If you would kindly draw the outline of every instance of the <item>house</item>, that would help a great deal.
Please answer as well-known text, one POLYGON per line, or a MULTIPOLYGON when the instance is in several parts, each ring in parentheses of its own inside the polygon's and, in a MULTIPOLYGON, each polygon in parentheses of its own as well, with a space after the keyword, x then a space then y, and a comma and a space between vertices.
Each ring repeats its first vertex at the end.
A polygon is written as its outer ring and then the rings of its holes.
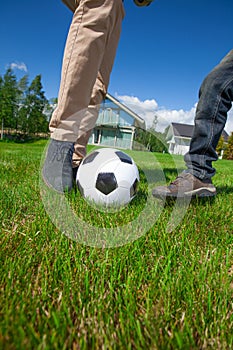
MULTIPOLYGON (((192 136, 193 135, 194 125, 185 124, 177 123, 171 123, 168 130, 166 138, 167 142, 169 146, 168 149, 169 153, 183 155, 189 151, 189 147, 192 136)), ((225 141, 227 141, 228 137, 228 133, 224 130, 222 134, 225 141)))
POLYGON ((89 139, 89 144, 99 145, 125 149, 132 149, 135 133, 136 128, 140 128, 145 129, 145 121, 139 116, 115 98, 109 94, 107 94, 106 97, 101 104, 97 121, 95 126, 89 139))

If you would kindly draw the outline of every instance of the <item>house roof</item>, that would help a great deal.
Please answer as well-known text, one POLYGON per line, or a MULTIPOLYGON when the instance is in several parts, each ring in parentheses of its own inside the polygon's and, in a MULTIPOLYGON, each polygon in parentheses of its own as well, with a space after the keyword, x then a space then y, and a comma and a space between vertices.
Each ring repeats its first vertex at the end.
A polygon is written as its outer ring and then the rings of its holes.
POLYGON ((172 129, 173 127, 173 132, 175 136, 178 136, 191 138, 193 133, 194 126, 189 124, 173 123, 171 123, 172 129))
MULTIPOLYGON (((191 138, 193 134, 194 126, 194 125, 187 124, 175 123, 171 123, 171 125, 173 129, 174 136, 189 138, 191 138)), ((229 136, 227 132, 224 129, 222 135, 225 141, 227 141, 229 136)))
POLYGON ((106 98, 113 102, 114 103, 120 108, 126 112, 127 113, 134 118, 135 122, 135 126, 140 128, 145 129, 146 125, 145 124, 145 120, 138 115, 129 108, 123 104, 118 100, 108 93, 106 94, 106 98))

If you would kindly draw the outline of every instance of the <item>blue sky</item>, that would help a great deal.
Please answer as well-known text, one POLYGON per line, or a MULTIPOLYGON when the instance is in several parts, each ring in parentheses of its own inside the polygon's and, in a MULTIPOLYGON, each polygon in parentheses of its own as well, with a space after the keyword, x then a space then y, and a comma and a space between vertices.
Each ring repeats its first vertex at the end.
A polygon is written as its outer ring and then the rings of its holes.
MULTIPOLYGON (((143 117, 149 124, 156 114, 169 121, 192 123, 200 85, 205 76, 221 59, 232 48, 233 28, 233 0, 155 0, 149 7, 139 8, 134 5, 132 0, 124 0, 126 14, 123 24, 121 37, 109 87, 109 92, 127 104, 143 117)), ((58 93, 60 77, 60 72, 64 46, 72 14, 63 4, 60 0, 41 0, 37 2, 29 0, 12 0, 1 4, 0 19, 0 74, 3 75, 7 66, 12 65, 16 74, 19 78, 27 72, 31 81, 38 73, 42 75, 43 86, 47 98, 56 97, 58 93)), ((233 114, 231 109, 226 128, 228 132, 233 131, 233 114)))

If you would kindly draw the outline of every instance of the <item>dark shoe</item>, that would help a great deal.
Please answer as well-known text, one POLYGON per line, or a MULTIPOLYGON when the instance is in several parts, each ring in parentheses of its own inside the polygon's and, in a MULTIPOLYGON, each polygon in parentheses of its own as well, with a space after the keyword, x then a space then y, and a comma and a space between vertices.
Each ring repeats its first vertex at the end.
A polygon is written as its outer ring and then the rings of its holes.
POLYGON ((171 198, 197 197, 207 197, 216 195, 216 189, 213 184, 211 180, 208 180, 208 182, 204 182, 200 180, 191 174, 186 172, 182 172, 170 185, 166 186, 160 186, 156 188, 152 191, 152 195, 157 198, 161 198, 163 199, 168 197, 171 198))
POLYGON ((47 151, 45 160, 42 171, 42 175, 43 179, 47 186, 51 188, 60 193, 64 193, 65 191, 69 191, 72 189, 73 185, 72 157, 74 149, 74 146, 72 142, 64 141, 60 141, 51 139, 47 151))

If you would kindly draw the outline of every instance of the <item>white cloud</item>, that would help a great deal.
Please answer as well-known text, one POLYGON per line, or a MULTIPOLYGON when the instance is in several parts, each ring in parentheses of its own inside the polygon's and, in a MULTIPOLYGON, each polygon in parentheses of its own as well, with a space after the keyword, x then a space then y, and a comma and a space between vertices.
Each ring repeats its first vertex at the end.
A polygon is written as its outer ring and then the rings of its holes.
MULTIPOLYGON (((189 124, 194 124, 195 112, 197 103, 189 110, 185 110, 181 109, 179 110, 175 110, 167 109, 163 107, 159 107, 158 103, 154 99, 141 101, 138 97, 125 95, 123 96, 116 94, 116 98, 118 99, 145 120, 147 128, 151 126, 153 122, 155 115, 158 117, 158 123, 156 129, 158 131, 162 131, 172 122, 182 123, 189 124)), ((229 134, 233 131, 233 107, 228 114, 228 119, 226 124, 225 129, 229 134)))
POLYGON ((140 101, 137 97, 133 96, 129 96, 125 95, 126 96, 115 95, 119 100, 131 109, 137 114, 145 120, 147 128, 152 126, 155 116, 159 117, 158 118, 158 123, 156 129, 162 132, 166 126, 173 122, 178 122, 183 123, 192 124, 194 119, 195 107, 193 107, 190 111, 178 110, 171 110, 163 108, 160 108, 156 100, 153 99, 149 100, 140 101))
POLYGON ((26 64, 22 62, 13 62, 10 64, 10 68, 13 69, 15 69, 27 72, 28 70, 26 64))
POLYGON ((147 127, 151 126, 155 117, 155 115, 157 115, 158 108, 158 104, 154 99, 150 100, 140 101, 138 97, 123 95, 125 96, 121 96, 116 94, 116 98, 126 105, 128 107, 137 114, 145 120, 147 127))
POLYGON ((116 97, 122 101, 126 104, 134 106, 138 108, 138 109, 145 110, 149 110, 156 109, 158 108, 158 104, 154 99, 150 100, 140 101, 138 97, 133 96, 129 96, 125 95, 124 96, 120 96, 116 94, 116 97))
POLYGON ((193 124, 195 115, 196 105, 189 110, 185 110, 181 109, 179 110, 171 110, 162 108, 157 111, 157 114, 159 118, 159 122, 158 125, 160 129, 161 130, 172 122, 182 123, 187 124, 193 124))

